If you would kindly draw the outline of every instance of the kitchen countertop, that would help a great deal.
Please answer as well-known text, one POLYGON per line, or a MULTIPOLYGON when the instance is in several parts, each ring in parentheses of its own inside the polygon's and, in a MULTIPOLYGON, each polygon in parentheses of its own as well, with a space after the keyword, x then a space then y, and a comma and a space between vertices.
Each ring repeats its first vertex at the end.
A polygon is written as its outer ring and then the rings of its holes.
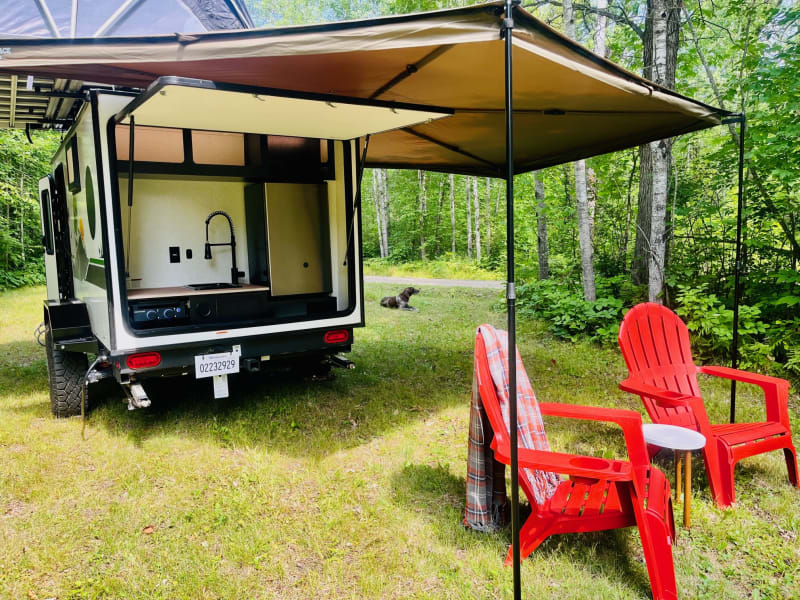
POLYGON ((182 286, 151 288, 140 288, 128 289, 127 296, 129 300, 147 299, 160 298, 203 295, 268 291, 269 287, 260 285, 250 284, 240 284, 240 286, 235 288, 209 289, 196 289, 186 286, 182 286))

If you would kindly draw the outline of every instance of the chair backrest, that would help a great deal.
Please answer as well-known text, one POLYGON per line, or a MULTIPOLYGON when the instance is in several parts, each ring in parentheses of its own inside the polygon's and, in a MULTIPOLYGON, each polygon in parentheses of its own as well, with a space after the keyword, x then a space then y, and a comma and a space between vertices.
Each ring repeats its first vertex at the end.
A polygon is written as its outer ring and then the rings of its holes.
MULTIPOLYGON (((482 402, 494 434, 493 447, 506 455, 510 454, 509 430, 507 333, 488 325, 481 325, 476 333, 475 356, 475 372, 482 402)), ((517 350, 517 371, 518 443, 521 448, 550 451, 538 404, 520 356, 517 350)), ((519 482, 532 505, 543 505, 555 491, 560 481, 558 474, 532 469, 521 468, 519 482)))
MULTIPOLYGON (((697 368, 692 357, 688 329, 681 319, 667 307, 654 303, 641 303, 631 309, 625 316, 619 329, 618 342, 627 366, 630 379, 664 390, 686 395, 701 396, 696 375, 697 368)), ((696 415, 689 407, 670 408, 659 406, 651 399, 642 398, 652 422, 670 424, 698 429, 706 425, 697 421, 707 420, 707 415, 696 415)))

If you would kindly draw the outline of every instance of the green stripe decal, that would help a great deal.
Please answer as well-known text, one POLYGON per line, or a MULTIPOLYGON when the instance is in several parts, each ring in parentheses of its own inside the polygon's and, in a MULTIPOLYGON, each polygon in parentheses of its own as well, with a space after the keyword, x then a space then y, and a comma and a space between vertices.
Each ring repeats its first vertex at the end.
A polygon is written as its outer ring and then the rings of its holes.
POLYGON ((104 266, 104 260, 102 259, 96 259, 92 258, 88 261, 92 264, 93 264, 105 267, 104 266))

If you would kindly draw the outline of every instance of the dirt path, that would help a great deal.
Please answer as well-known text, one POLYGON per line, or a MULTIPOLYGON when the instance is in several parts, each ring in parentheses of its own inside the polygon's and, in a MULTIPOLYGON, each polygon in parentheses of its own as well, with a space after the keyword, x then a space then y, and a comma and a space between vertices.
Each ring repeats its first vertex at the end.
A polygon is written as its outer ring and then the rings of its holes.
POLYGON ((385 283, 403 285, 413 285, 424 286, 428 285, 448 287, 464 287, 502 290, 504 287, 504 283, 499 281, 479 280, 447 279, 435 279, 429 278, 407 277, 369 276, 364 276, 365 281, 369 283, 385 283))

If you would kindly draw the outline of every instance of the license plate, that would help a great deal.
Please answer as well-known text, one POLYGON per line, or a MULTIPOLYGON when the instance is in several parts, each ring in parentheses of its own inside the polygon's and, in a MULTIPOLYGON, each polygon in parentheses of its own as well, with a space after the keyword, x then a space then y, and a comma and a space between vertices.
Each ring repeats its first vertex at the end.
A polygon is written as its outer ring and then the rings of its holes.
POLYGON ((238 373, 241 353, 238 348, 234 348, 231 352, 197 355, 195 357, 195 374, 196 378, 201 378, 238 373))

